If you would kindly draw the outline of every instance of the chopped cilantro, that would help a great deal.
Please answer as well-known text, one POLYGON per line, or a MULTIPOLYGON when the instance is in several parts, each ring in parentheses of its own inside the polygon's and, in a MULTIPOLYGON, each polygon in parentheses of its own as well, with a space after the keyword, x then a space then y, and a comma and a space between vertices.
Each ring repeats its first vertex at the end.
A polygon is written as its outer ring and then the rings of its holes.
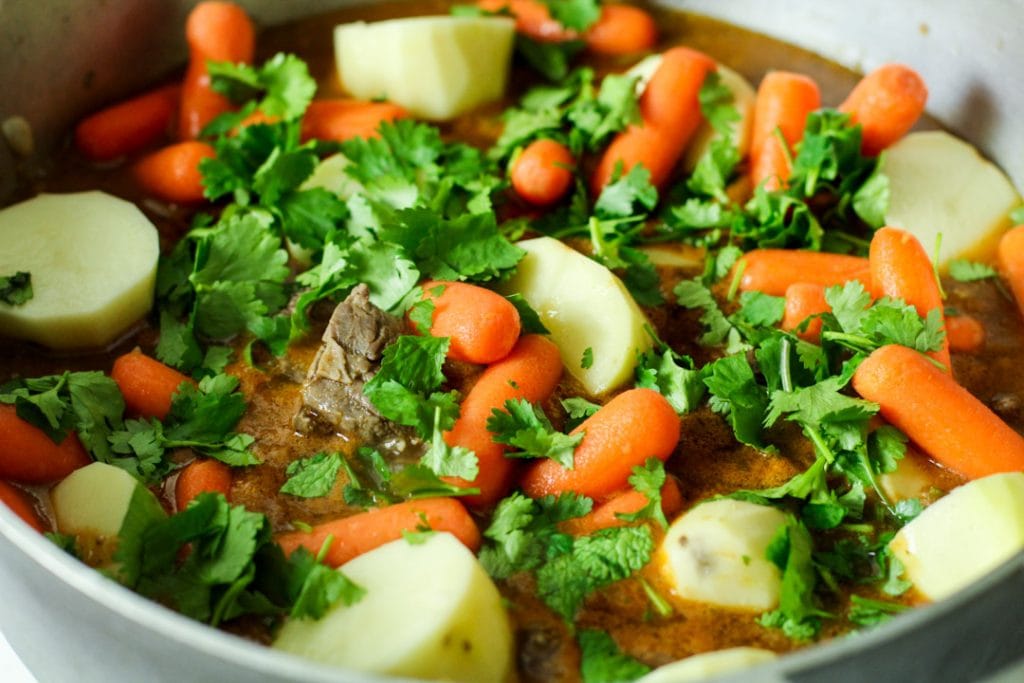
POLYGON ((660 354, 654 350, 650 350, 641 355, 635 370, 637 387, 654 389, 666 398, 679 415, 684 415, 696 409, 704 395, 705 390, 700 371, 694 369, 692 360, 687 356, 681 356, 665 345, 660 354))
POLYGON ((261 97, 256 107, 268 116, 296 119, 302 116, 316 92, 316 83, 309 73, 306 63, 296 56, 279 53, 259 67, 227 62, 208 62, 207 66, 211 79, 211 87, 236 103, 241 103, 261 97))
POLYGON ((309 619, 321 619, 332 606, 338 603, 348 606, 356 603, 365 595, 366 591, 340 571, 322 564, 323 556, 330 545, 326 544, 316 558, 306 549, 301 547, 291 554, 288 561, 290 585, 294 593, 294 586, 299 586, 289 613, 290 618, 309 619))
POLYGON ((383 506, 410 499, 450 496, 474 495, 480 493, 478 488, 462 486, 444 481, 430 468, 421 464, 407 464, 394 471, 381 454, 373 448, 363 447, 357 449, 355 464, 343 459, 342 466, 346 471, 349 480, 343 488, 343 498, 347 504, 369 508, 383 506))
POLYGON ((846 615, 850 622, 860 626, 874 626, 887 621, 895 615, 907 610, 909 606, 891 602, 866 598, 855 594, 850 596, 851 607, 846 615))
POLYGON ((820 618, 833 616, 818 607, 813 595, 816 582, 816 577, 812 559, 813 543, 809 532, 800 522, 790 517, 789 521, 781 526, 769 545, 767 556, 782 572, 782 582, 779 607, 775 610, 763 614, 760 621, 762 625, 781 629, 788 637, 798 640, 808 640, 816 636, 820 628, 820 618))
POLYGON ((592 629, 583 629, 578 633, 577 638, 581 652, 580 672, 583 683, 627 683, 635 680, 651 671, 650 667, 623 653, 610 635, 603 631, 592 629))
POLYGON ((545 327, 536 310, 532 308, 526 300, 521 294, 516 293, 506 296, 507 300, 514 305, 519 314, 523 334, 550 334, 550 331, 545 327))
POLYGON ((955 259, 949 263, 949 273, 952 278, 961 282, 968 282, 993 278, 998 278, 998 272, 992 267, 986 264, 960 259, 955 259))
POLYGON ((644 464, 633 467, 628 482, 633 489, 645 496, 647 501, 643 508, 632 513, 617 513, 617 517, 626 521, 631 522, 646 519, 651 519, 655 521, 664 529, 669 526, 662 507, 662 498, 661 491, 667 477, 662 460, 651 457, 644 464))
POLYGON ((0 303, 15 306, 22 305, 33 298, 33 291, 31 281, 31 274, 23 271, 19 271, 9 276, 0 276, 0 303))
POLYGON ((494 441, 511 446, 517 449, 506 454, 511 457, 550 458, 569 470, 574 466, 573 455, 575 449, 583 439, 583 433, 568 435, 556 431, 541 408, 523 399, 510 399, 505 402, 503 410, 494 408, 487 422, 487 428, 493 435, 494 441))
POLYGON ((328 453, 322 452, 310 457, 297 459, 288 464, 286 471, 287 480, 279 492, 305 498, 313 498, 326 496, 333 488, 342 465, 342 456, 338 453, 328 453))
POLYGON ((471 481, 475 480, 479 472, 478 460, 474 452, 461 446, 448 446, 443 437, 443 431, 440 426, 442 409, 438 406, 434 412, 433 434, 428 450, 421 458, 420 465, 427 467, 439 477, 451 476, 471 481))
POLYGON ((548 8, 552 17, 568 30, 584 31, 597 21, 601 14, 601 4, 599 0, 542 0, 548 8))
POLYGON ((580 369, 590 369, 593 365, 593 351, 592 347, 587 347, 583 352, 580 364, 580 369))
POLYGON ((705 368, 703 381, 710 393, 710 407, 716 412, 725 416, 732 427, 737 440, 758 449, 766 448, 761 429, 768 408, 769 400, 765 389, 757 383, 753 370, 744 355, 732 355, 717 360, 705 368))

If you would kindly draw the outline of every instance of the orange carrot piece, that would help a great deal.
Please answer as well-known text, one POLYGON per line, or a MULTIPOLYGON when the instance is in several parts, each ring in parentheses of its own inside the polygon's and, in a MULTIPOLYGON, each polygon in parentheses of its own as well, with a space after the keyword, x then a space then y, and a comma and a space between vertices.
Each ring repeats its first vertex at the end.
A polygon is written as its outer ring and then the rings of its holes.
MULTIPOLYGON (((795 330, 806 320, 811 317, 830 312, 831 309, 825 298, 825 287, 817 284, 801 282, 790 285, 785 291, 785 310, 781 328, 788 331, 795 330)), ((803 331, 797 334, 802 339, 816 343, 820 337, 822 326, 822 320, 818 316, 811 320, 803 331)))
POLYGON ((762 79, 756 95, 751 135, 751 177, 755 186, 774 176, 779 187, 785 184, 790 172, 786 151, 791 152, 794 145, 802 139, 808 114, 821 107, 820 89, 814 80, 801 74, 782 71, 771 71, 762 79), (789 149, 785 151, 775 134, 778 130, 789 149))
POLYGON ((961 314, 953 316, 947 316, 945 320, 947 337, 950 351, 960 353, 976 353, 984 347, 986 338, 986 332, 984 327, 978 319, 969 315, 961 314))
MULTIPOLYGON (((931 261, 920 242, 909 232, 897 228, 885 227, 876 231, 871 241, 869 253, 873 291, 876 295, 902 299, 923 317, 936 308, 942 317, 945 328, 942 296, 931 261)), ((941 349, 929 355, 950 370, 949 340, 945 339, 941 349)))
POLYGON ((1022 316, 1024 316, 1024 225, 1018 225, 1004 233, 999 242, 997 253, 998 267, 1003 277, 1009 285, 1022 316))
POLYGON ((40 533, 44 533, 47 529, 27 493, 5 481, 0 480, 0 501, 16 514, 31 527, 40 533))
POLYGON ((88 158, 95 161, 107 161, 137 152, 149 146, 167 135, 176 115, 182 87, 175 84, 160 87, 101 110, 85 118, 76 126, 74 140, 77 149, 88 158))
POLYGON ((461 406, 459 417, 451 430, 443 435, 449 446, 462 446, 475 452, 479 463, 478 477, 472 482, 457 478, 445 479, 467 487, 478 487, 481 493, 463 498, 470 507, 483 507, 493 504, 511 488, 516 462, 504 456, 507 446, 495 442, 486 425, 494 409, 503 410, 506 400, 524 399, 532 403, 544 402, 555 389, 561 377, 563 367, 560 354, 556 345, 545 337, 538 335, 523 335, 505 358, 487 368, 469 391, 461 406))
POLYGON ((972 479, 1000 472, 1024 471, 1024 439, 974 396, 924 356, 904 346, 890 345, 876 350, 858 367, 853 378, 853 387, 864 398, 879 404, 881 416, 902 431, 928 455, 939 463, 972 479))
POLYGON ((410 116, 402 106, 387 102, 374 102, 346 99, 312 101, 303 116, 301 134, 303 142, 313 139, 342 142, 355 137, 369 138, 378 136, 378 128, 382 122, 390 122, 410 116))
POLYGON ((873 157, 898 140, 911 129, 923 113, 928 95, 927 88, 919 73, 902 64, 886 64, 864 76, 840 106, 840 111, 850 114, 853 122, 862 125, 862 153, 873 157))
POLYGON ((134 164, 133 171, 136 181, 145 189, 161 200, 182 204, 194 204, 204 201, 204 188, 198 164, 204 159, 213 158, 216 154, 211 145, 197 141, 186 141, 173 144, 149 154, 134 164))
POLYGON ((661 62, 640 98, 641 123, 631 125, 615 137, 604 153, 591 179, 591 189, 596 196, 610 180, 619 164, 626 173, 635 165, 642 164, 650 171, 652 184, 659 187, 664 185, 693 135, 702 119, 698 95, 708 73, 716 69, 716 62, 704 54, 686 47, 677 47, 664 51, 661 62))
POLYGON ((498 12, 506 10, 516 19, 516 32, 542 42, 561 42, 578 38, 577 32, 565 28, 562 24, 552 17, 546 4, 537 0, 478 0, 477 6, 488 12, 498 12))
POLYGON ((244 9, 234 3, 215 1, 206 1, 198 3, 190 13, 186 23, 185 32, 190 51, 190 60, 183 85, 178 132, 181 139, 194 139, 211 120, 233 108, 229 100, 213 90, 206 61, 228 61, 234 63, 252 63, 255 50, 255 29, 244 9))
MULTIPOLYGON (((561 532, 577 536, 589 535, 602 529, 624 526, 628 523, 618 515, 635 513, 645 507, 649 502, 646 495, 634 489, 629 489, 615 494, 605 502, 597 506, 589 513, 581 517, 567 520, 558 526, 561 532)), ((668 477, 661 490, 661 508, 666 517, 670 519, 682 508, 682 498, 679 487, 674 478, 668 477)))
POLYGON ((486 364, 497 362, 509 354, 519 337, 521 327, 519 313, 513 304, 499 294, 479 286, 461 282, 430 281, 423 284, 424 298, 432 299, 435 305, 430 332, 433 336, 451 338, 447 358, 471 363, 486 364), (439 297, 433 293, 439 288, 444 288, 439 297))
POLYGON ((739 286, 740 291, 758 291, 775 296, 784 296, 789 286, 795 283, 810 283, 826 287, 843 284, 854 279, 859 280, 870 290, 869 260, 863 258, 846 255, 800 250, 770 249, 755 249, 745 254, 736 267, 743 268, 739 286))
POLYGON ((204 492, 219 493, 229 500, 232 482, 232 475, 230 466, 217 460, 204 458, 197 458, 182 469, 178 475, 175 485, 175 504, 178 511, 184 510, 192 500, 204 492))
POLYGON ((520 198, 535 206, 547 206, 553 204, 562 198, 572 185, 575 160, 571 152, 565 145, 547 138, 542 138, 529 143, 513 161, 510 173, 510 179, 513 187, 520 198))
POLYGON ((192 379, 165 364, 138 351, 134 351, 118 357, 115 361, 110 373, 111 378, 116 382, 124 397, 127 411, 132 414, 148 418, 164 419, 170 411, 173 397, 183 383, 194 383, 192 379))
POLYGON ((0 478, 26 484, 48 484, 58 481, 77 469, 91 463, 92 459, 74 433, 70 433, 57 445, 45 432, 19 417, 13 405, 0 404, 0 473, 0 478))
POLYGON ((650 456, 665 461, 675 449, 680 437, 680 419, 666 399, 659 393, 650 389, 632 389, 618 395, 575 429, 572 434, 583 432, 584 436, 574 454, 574 469, 567 469, 553 460, 543 460, 532 465, 520 481, 523 489, 531 498, 571 491, 597 499, 603 499, 626 485, 633 466, 642 465, 650 456))
POLYGON ((634 54, 652 49, 657 42, 658 34, 657 26, 651 14, 641 8, 629 5, 615 4, 607 4, 602 7, 600 16, 597 21, 584 32, 583 37, 588 49, 595 54, 614 56, 634 54))
POLYGON ((360 555, 387 543, 402 538, 403 532, 415 532, 426 527, 435 531, 451 533, 468 548, 474 552, 480 547, 481 535, 472 517, 458 500, 451 498, 431 498, 409 501, 375 509, 316 525, 311 531, 293 531, 277 535, 276 540, 284 552, 289 555, 301 546, 316 555, 330 536, 334 537, 323 560, 328 566, 337 567, 360 555))

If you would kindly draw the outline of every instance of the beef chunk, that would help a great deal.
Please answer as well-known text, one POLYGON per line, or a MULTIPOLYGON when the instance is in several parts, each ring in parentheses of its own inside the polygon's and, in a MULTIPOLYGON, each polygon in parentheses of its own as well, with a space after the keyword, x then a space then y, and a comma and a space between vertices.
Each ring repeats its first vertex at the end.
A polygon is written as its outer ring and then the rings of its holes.
POLYGON ((420 442, 410 430, 383 418, 363 393, 363 385, 372 378, 379 368, 384 348, 394 341, 403 331, 403 322, 378 308, 369 301, 369 289, 361 283, 335 310, 322 337, 323 343, 310 366, 301 391, 303 405, 294 418, 295 429, 304 433, 316 430, 337 432, 397 456, 420 442))

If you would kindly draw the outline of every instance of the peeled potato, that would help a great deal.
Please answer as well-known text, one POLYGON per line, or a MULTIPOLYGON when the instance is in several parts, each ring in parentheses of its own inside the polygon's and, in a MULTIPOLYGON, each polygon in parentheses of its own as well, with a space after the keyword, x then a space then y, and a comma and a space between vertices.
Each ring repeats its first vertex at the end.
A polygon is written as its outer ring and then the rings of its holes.
POLYGON ((927 508, 899 531, 889 544, 890 552, 902 562, 906 577, 913 582, 918 591, 930 599, 939 600, 952 594, 983 576, 1024 548, 1024 473, 1015 472, 991 475, 960 486, 927 508))
POLYGON ((135 205, 99 191, 70 194, 44 194, 0 211, 0 275, 11 275, 21 270, 31 273, 34 297, 23 305, 15 306, 0 303, 0 334, 37 342, 55 349, 103 347, 119 338, 151 308, 159 253, 158 235, 154 226, 135 205))
POLYGON ((938 254, 938 265, 943 268, 954 258, 982 259, 989 255, 1000 232, 1009 226, 1008 213, 1021 203, 1021 198, 1009 179, 992 163, 984 159, 972 145, 942 130, 910 133, 886 151, 882 169, 889 179, 891 196, 885 219, 887 225, 902 228, 914 234, 929 252, 933 251, 939 233, 943 239, 938 254))
POLYGON ((775 659, 777 655, 771 651, 753 647, 735 647, 722 650, 698 654, 658 668, 637 680, 637 683, 686 683, 703 681, 710 677, 747 668, 775 659))
POLYGON ((647 319, 620 279, 604 266, 551 237, 541 237, 517 243, 526 253, 514 276, 501 286, 505 294, 520 293, 537 312, 542 322, 551 331, 551 339, 559 348, 566 369, 593 395, 605 394, 626 382, 632 375, 638 355, 651 347, 652 341, 645 329, 647 319), (583 368, 583 357, 588 348, 592 362, 589 367, 583 368))
POLYGON ((404 107, 416 116, 433 120, 446 120, 503 97, 508 76, 514 35, 514 19, 501 17, 430 16, 389 20, 372 23, 358 22, 336 26, 334 37, 338 72, 343 88, 359 99, 386 99, 404 107))
POLYGON ((504 683, 512 663, 512 633, 499 592, 472 553, 449 533, 435 533, 419 544, 402 539, 386 544, 343 565, 340 570, 367 591, 360 601, 350 606, 336 605, 321 620, 291 619, 284 624, 273 647, 331 665, 380 674, 471 683, 504 683))
POLYGON ((697 505, 672 523, 658 551, 659 566, 676 594, 686 599, 722 606, 761 611, 772 609, 778 604, 781 587, 781 571, 765 557, 768 545, 780 527, 787 522, 785 515, 775 508, 731 499, 721 499, 697 505))

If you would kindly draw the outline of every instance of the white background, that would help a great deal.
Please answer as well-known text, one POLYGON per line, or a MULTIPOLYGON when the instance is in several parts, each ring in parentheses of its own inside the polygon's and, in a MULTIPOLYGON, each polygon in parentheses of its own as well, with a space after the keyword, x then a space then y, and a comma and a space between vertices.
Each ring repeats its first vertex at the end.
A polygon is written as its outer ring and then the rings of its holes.
POLYGON ((36 680, 27 670, 10 647, 6 639, 0 632, 0 678, 6 683, 37 683, 36 680))

